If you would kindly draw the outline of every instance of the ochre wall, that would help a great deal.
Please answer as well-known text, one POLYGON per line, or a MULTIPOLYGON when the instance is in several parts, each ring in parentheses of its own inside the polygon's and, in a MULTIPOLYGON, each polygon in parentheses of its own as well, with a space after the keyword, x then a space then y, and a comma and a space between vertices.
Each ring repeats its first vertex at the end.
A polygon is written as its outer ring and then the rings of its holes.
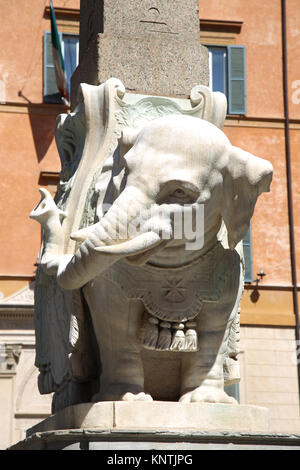
MULTIPOLYGON (((247 116, 279 118, 283 116, 282 80, 282 47, 281 24, 281 0, 268 0, 264 1, 258 0, 245 1, 235 0, 213 0, 206 2, 199 0, 199 11, 200 19, 211 19, 216 20, 239 21, 243 22, 241 33, 237 35, 237 44, 247 46, 247 116)), ((289 89, 291 118, 300 118, 300 106, 292 103, 291 98, 293 92, 292 83, 300 79, 299 72, 300 48, 300 12, 298 0, 288 0, 287 5, 287 31, 289 78, 289 89)))
POLYGON ((233 144, 246 150, 260 157, 265 158, 271 162, 274 168, 274 175, 270 193, 264 193, 259 197, 252 220, 252 231, 253 264, 254 276, 262 268, 267 275, 264 280, 265 283, 270 284, 290 285, 291 281, 290 270, 290 259, 287 205, 284 148, 284 129, 248 128, 240 127, 226 127, 226 133, 233 144))
MULTIPOLYGON (((6 101, 24 103, 28 100, 33 103, 42 103, 43 49, 43 32, 51 30, 50 20, 44 17, 45 6, 49 6, 49 0, 9 0, 9 2, 1 2, 0 7, 1 19, 2 17, 0 32, 0 44, 3 45, 0 52, 0 80, 4 80, 6 87, 6 101), (20 90, 24 96, 19 96, 20 90)), ((79 9, 80 5, 80 0, 54 0, 55 7, 62 7, 75 9, 79 9)))
POLYGON ((0 160, 2 215, 0 221, 0 230, 1 262, 0 274, 19 274, 28 275, 33 273, 40 242, 40 227, 29 218, 29 214, 40 198, 38 190, 40 171, 59 171, 60 167, 59 159, 56 149, 53 133, 56 115, 45 116, 28 114, 0 113, 0 133, 1 137, 0 160))
MULTIPOLYGON (((233 43, 246 46, 247 86, 247 119, 228 119, 224 130, 233 144, 271 161, 274 167, 274 176, 270 193, 262 195, 258 200, 252 222, 253 250, 253 273, 255 278, 261 267, 267 275, 259 282, 259 286, 268 286, 272 288, 262 292, 260 300, 252 302, 250 295, 257 287, 254 282, 243 298, 241 316, 242 321, 255 323, 259 317, 256 312, 261 312, 261 322, 269 323, 274 301, 282 308, 276 311, 277 317, 282 311, 282 319, 291 325, 295 322, 293 310, 288 211, 286 169, 282 51, 281 0, 253 0, 246 2, 238 0, 213 0, 206 2, 199 0, 200 20, 240 21, 242 25, 240 33, 236 34, 233 43), (269 315, 263 315, 268 310, 269 315)), ((300 12, 298 0, 287 1, 288 94, 291 123, 290 127, 293 200, 296 248, 297 277, 300 278, 300 217, 299 210, 300 188, 299 184, 300 168, 300 81, 299 70, 300 48, 300 12)))
MULTIPOLYGON (((0 298, 8 296, 27 285, 34 275, 35 265, 40 246, 41 230, 38 224, 29 219, 29 214, 40 198, 38 187, 42 185, 40 179, 40 173, 45 171, 60 172, 60 163, 54 139, 54 126, 57 115, 65 111, 65 107, 43 104, 43 33, 50 30, 50 20, 46 18, 45 7, 49 6, 48 0, 31 0, 25 2, 21 0, 11 0, 0 4, 0 13, 2 19, 0 33, 0 42, 2 46, 0 53, 0 187, 1 194, 0 203, 0 245, 1 249, 0 264, 0 298)), ((55 7, 79 9, 80 0, 55 0, 55 7)))

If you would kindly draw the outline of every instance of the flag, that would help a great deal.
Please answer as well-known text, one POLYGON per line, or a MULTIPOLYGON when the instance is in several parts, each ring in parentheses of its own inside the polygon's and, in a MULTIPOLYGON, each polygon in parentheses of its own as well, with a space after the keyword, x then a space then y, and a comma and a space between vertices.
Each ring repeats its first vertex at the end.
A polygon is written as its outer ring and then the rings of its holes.
POLYGON ((69 96, 66 76, 64 62, 59 34, 58 33, 56 21, 56 17, 53 5, 52 0, 50 0, 50 9, 51 29, 52 49, 53 57, 53 61, 55 72, 57 87, 63 99, 68 106, 70 104, 69 96))

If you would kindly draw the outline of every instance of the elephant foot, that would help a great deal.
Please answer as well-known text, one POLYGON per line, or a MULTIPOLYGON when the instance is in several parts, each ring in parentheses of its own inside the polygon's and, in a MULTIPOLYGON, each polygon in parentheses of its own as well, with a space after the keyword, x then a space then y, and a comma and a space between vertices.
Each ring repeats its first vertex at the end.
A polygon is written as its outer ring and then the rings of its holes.
POLYGON ((153 401, 152 397, 148 394, 144 393, 139 386, 126 384, 114 384, 107 387, 102 391, 96 394, 92 398, 92 402, 107 401, 153 401))
POLYGON ((201 402, 210 403, 218 403, 235 404, 239 404, 234 398, 230 396, 223 390, 216 387, 203 385, 191 391, 184 393, 181 397, 179 401, 183 403, 201 402))
POLYGON ((153 399, 150 395, 143 392, 136 394, 129 392, 128 392, 120 399, 123 401, 149 401, 147 402, 153 401, 153 399))

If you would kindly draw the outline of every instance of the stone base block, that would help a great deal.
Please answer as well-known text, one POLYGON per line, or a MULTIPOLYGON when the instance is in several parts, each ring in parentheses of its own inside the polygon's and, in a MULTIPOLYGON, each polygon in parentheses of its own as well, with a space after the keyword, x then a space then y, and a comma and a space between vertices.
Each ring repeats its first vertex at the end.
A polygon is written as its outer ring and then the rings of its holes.
POLYGON ((62 449, 111 450, 161 450, 172 449, 176 450, 219 449, 300 449, 300 436, 269 433, 269 409, 255 406, 200 403, 185 404, 176 402, 153 401, 155 402, 106 402, 79 404, 64 409, 28 430, 26 439, 11 447, 14 450, 62 449))
POLYGON ((267 449, 276 450, 300 449, 300 436, 268 433, 269 423, 269 413, 266 408, 244 405, 234 405, 199 403, 184 404, 176 402, 155 402, 105 402, 81 404, 69 407, 48 418, 28 430, 26 439, 11 447, 12 450, 118 450, 156 451, 165 450, 183 451, 204 450, 263 450, 267 449))
POLYGON ((13 446, 8 450, 95 450, 106 451, 99 456, 103 459, 97 463, 109 463, 108 459, 118 459, 125 455, 132 455, 127 451, 136 451, 131 454, 140 456, 143 465, 138 468, 146 468, 149 464, 158 462, 160 452, 173 450, 171 463, 174 467, 174 461, 176 454, 197 457, 192 451, 206 450, 300 450, 300 436, 280 434, 250 433, 243 433, 192 431, 187 432, 179 431, 160 431, 106 430, 96 430, 74 429, 43 432, 34 434, 13 446))
POLYGON ((199 430, 203 431, 254 432, 267 432, 269 428, 269 413, 268 409, 256 406, 201 403, 192 403, 186 404, 175 402, 161 402, 157 401, 151 402, 104 402, 80 404, 68 407, 41 422, 27 431, 27 436, 40 432, 71 429, 131 430, 140 431, 156 430, 163 431, 194 431, 199 430))

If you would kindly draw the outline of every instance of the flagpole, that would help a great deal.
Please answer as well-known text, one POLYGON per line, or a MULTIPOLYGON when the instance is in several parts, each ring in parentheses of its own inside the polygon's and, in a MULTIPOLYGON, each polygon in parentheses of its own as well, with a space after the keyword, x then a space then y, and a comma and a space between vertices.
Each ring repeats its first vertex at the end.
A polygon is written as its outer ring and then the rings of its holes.
POLYGON ((65 67, 60 38, 57 27, 56 17, 54 8, 52 0, 50 0, 50 10, 51 30, 52 50, 56 81, 57 87, 65 104, 70 105, 70 102, 68 89, 65 67))

